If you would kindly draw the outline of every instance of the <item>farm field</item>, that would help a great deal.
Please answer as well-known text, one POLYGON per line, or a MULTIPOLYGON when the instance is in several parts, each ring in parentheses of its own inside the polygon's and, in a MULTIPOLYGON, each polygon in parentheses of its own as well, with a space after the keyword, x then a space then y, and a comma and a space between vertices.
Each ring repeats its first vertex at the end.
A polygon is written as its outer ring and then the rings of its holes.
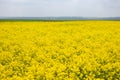
POLYGON ((26 22, 22 21, 17 22, 17 21, 13 22, 7 21, 2 22, 1 20, 0 25, 0 80, 120 80, 120 21, 82 21, 50 22, 40 22, 38 21, 34 22, 30 21, 26 22))

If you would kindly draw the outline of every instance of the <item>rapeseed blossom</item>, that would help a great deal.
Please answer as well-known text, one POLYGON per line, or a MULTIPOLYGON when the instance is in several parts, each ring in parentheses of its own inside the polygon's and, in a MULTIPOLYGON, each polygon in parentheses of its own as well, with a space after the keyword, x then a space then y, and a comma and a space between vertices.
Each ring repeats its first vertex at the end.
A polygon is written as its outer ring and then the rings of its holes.
POLYGON ((20 21, 22 22, 0 22, 0 80, 17 80, 15 79, 22 80, 119 80, 120 78, 120 26, 120 22, 118 21, 79 21, 57 22, 24 22, 20 21))

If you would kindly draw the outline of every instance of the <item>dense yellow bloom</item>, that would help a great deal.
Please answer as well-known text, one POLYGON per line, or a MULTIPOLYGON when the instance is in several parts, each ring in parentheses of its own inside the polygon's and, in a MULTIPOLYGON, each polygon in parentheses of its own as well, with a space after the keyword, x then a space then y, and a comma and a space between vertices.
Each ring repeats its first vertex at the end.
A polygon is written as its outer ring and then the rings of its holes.
POLYGON ((78 21, 56 22, 24 22, 20 21, 22 22, 0 22, 0 80, 119 80, 120 78, 120 22, 118 21, 78 21))

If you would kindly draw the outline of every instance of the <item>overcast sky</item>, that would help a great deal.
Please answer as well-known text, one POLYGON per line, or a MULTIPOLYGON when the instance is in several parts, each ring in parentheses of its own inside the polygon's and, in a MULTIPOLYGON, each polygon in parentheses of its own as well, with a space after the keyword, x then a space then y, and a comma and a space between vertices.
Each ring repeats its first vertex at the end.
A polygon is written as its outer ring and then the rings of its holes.
POLYGON ((3 17, 36 17, 53 16, 75 16, 92 17, 113 17, 120 16, 120 0, 0 0, 0 16, 3 17))

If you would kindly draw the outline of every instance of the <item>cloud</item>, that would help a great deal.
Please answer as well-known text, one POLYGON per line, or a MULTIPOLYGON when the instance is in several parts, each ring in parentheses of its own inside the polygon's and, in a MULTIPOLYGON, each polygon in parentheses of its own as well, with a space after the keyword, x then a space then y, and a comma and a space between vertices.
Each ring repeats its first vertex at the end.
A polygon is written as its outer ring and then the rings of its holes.
POLYGON ((120 16, 120 0, 0 0, 0 16, 32 16, 36 17, 43 16, 84 16, 97 17, 95 16, 99 17, 116 16, 120 16))

